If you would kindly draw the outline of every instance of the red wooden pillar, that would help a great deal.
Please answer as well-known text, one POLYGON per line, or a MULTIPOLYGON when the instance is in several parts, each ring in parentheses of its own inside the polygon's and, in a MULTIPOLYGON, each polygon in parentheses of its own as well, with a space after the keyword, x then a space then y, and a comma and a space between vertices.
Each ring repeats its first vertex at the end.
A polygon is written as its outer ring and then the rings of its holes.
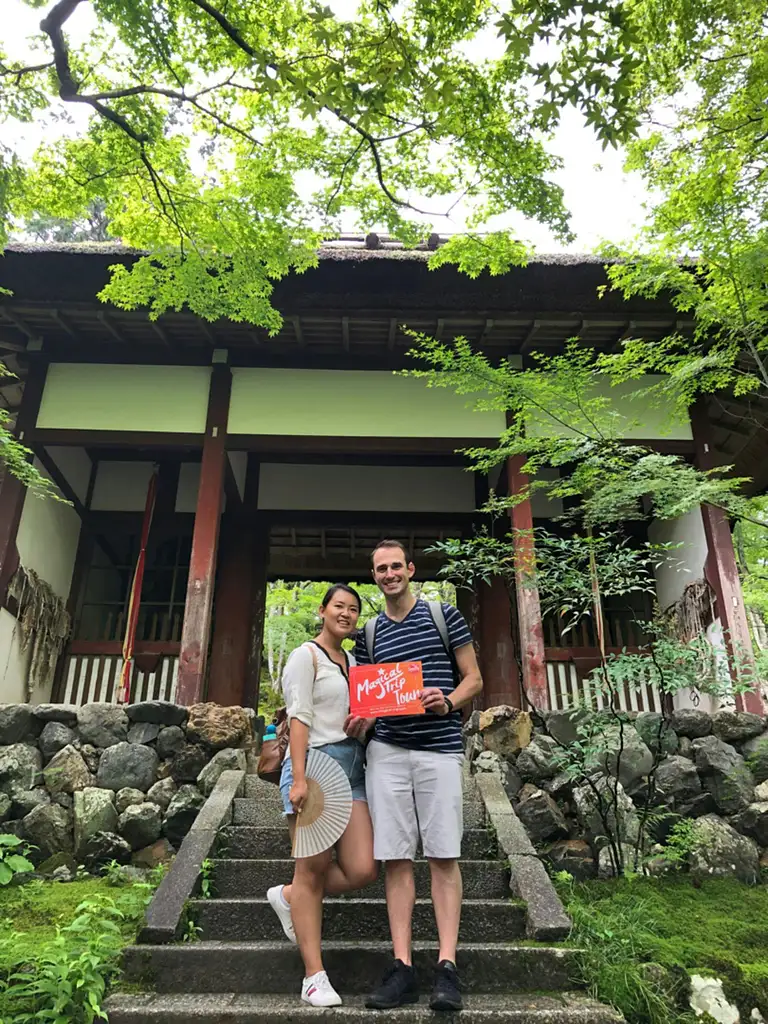
MULTIPOLYGON (((8 584, 18 565, 18 554, 16 548, 16 538, 24 502, 26 490, 23 484, 6 470, 0 489, 0 604, 4 600, 8 584)), ((37 358, 30 366, 25 383, 21 405, 17 417, 15 435, 18 440, 28 446, 31 444, 41 402, 47 371, 47 360, 37 358)))
POLYGON ((478 588, 480 627, 480 663, 484 685, 481 705, 486 708, 504 704, 521 708, 521 694, 519 673, 512 630, 512 612, 508 591, 502 579, 494 578, 490 584, 480 584, 478 588))
MULTIPOLYGON (((718 613, 724 633, 726 647, 732 660, 732 673, 736 676, 746 668, 754 676, 753 650, 730 526, 727 516, 723 511, 710 505, 702 505, 701 510, 708 551, 705 569, 707 579, 715 593, 718 613)), ((697 464, 701 470, 713 469, 716 465, 706 409, 700 402, 690 410, 697 464)), ((736 697, 737 708, 763 715, 764 707, 759 690, 750 690, 736 697)))
POLYGON ((209 676, 208 699, 223 705, 242 705, 257 708, 264 610, 266 593, 266 553, 268 549, 268 525, 257 511, 259 463, 254 456, 249 456, 245 500, 237 509, 228 509, 222 520, 219 567, 216 586, 215 609, 209 676))
POLYGON ((207 663, 221 513, 223 500, 226 457, 226 439, 231 387, 231 372, 226 365, 216 364, 212 368, 206 426, 203 448, 184 617, 180 650, 177 699, 180 704, 190 705, 203 699, 207 663))
MULTIPOLYGON (((515 559, 515 578, 522 667, 522 679, 523 699, 536 708, 545 710, 548 706, 548 691, 543 631, 538 589, 535 580, 535 555, 533 535, 533 521, 530 501, 526 499, 512 508, 510 512, 515 559)), ((523 456, 516 456, 507 460, 508 494, 517 495, 527 487, 528 477, 522 472, 523 456)))

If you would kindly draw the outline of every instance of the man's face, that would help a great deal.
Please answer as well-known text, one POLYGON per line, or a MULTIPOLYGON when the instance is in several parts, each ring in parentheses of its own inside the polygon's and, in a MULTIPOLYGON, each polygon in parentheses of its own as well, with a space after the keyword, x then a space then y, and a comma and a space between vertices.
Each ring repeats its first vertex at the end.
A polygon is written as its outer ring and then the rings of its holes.
POLYGON ((374 581, 385 596, 397 597, 405 593, 408 589, 410 581, 414 574, 415 568, 412 562, 406 562, 405 552, 398 546, 378 548, 374 554, 372 573, 374 581))

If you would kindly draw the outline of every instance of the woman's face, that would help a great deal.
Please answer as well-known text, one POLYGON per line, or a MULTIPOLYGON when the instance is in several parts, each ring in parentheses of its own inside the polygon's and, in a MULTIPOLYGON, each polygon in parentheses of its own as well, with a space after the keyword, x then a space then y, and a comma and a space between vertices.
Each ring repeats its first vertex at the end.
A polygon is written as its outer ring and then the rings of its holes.
POLYGON ((326 606, 320 608, 320 614, 324 621, 325 628, 334 635, 341 638, 345 638, 351 635, 355 629, 360 612, 357 600, 352 595, 342 591, 336 591, 326 606))

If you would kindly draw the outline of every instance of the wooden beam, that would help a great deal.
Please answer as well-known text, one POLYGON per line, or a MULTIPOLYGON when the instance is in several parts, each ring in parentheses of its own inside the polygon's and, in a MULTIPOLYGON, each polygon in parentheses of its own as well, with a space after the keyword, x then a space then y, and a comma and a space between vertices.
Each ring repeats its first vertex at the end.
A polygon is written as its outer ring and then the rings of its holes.
MULTIPOLYGON (((705 570, 707 578, 715 593, 718 614, 723 629, 725 644, 732 661, 732 674, 736 680, 741 674, 756 679, 752 644, 730 526, 726 514, 720 509, 710 505, 702 505, 701 509, 708 550, 705 570)), ((699 401, 691 408, 691 419, 698 467, 703 470, 713 469, 717 465, 705 406, 699 401)), ((765 713, 758 683, 757 688, 736 696, 737 708, 761 715, 765 713)))
POLYGON ((398 323, 397 318, 390 318, 389 322, 388 331, 387 346, 389 350, 394 350, 397 335, 398 323))
POLYGON ((221 513, 224 490, 227 428, 232 378, 229 366, 217 364, 212 367, 206 425, 192 545, 179 663, 177 698, 181 704, 188 705, 198 702, 203 698, 207 664, 221 513))
MULTIPOLYGON (((26 492, 24 485, 6 469, 0 488, 0 603, 4 601, 8 584, 18 565, 18 554, 16 548, 16 538, 26 492)), ((34 428, 39 411, 47 372, 47 361, 35 360, 31 365, 27 376, 21 405, 17 418, 15 433, 18 440, 28 443, 34 434, 34 428)))
POLYGON ((153 331, 166 347, 170 349, 172 345, 169 337, 163 326, 154 321, 150 321, 150 324, 153 331))
MULTIPOLYGON (((540 710, 548 708, 548 691, 543 630, 538 588, 535 582, 535 556, 532 513, 530 500, 526 499, 513 507, 510 511, 515 567, 515 581, 522 667, 522 687, 524 700, 533 707, 540 710)), ((509 493, 514 496, 527 488, 529 478, 522 472, 525 456, 516 456, 507 460, 507 473, 509 493)))
POLYGON ((112 336, 116 341, 124 345, 128 343, 125 337, 106 313, 100 311, 96 314, 98 320, 112 336))
POLYGON ((479 640, 481 673, 483 678, 482 707, 487 708, 504 704, 523 708, 520 680, 520 675, 513 636, 511 603, 508 592, 503 580, 497 577, 489 584, 481 583, 477 589, 478 615, 477 639, 479 640))
POLYGON ((539 330, 542 325, 542 321, 538 319, 534 319, 529 328, 524 338, 520 347, 520 354, 524 354, 528 350, 529 346, 533 343, 539 330))
POLYGON ((79 342, 80 341, 80 337, 78 333, 73 327, 65 315, 59 310, 55 308, 50 311, 53 319, 72 339, 79 342))
POLYGON ((342 341, 343 347, 346 352, 349 352, 350 348, 350 332, 349 317, 344 316, 341 321, 342 329, 342 341))
POLYGON ((303 328, 300 316, 293 316, 291 319, 297 344, 300 348, 304 348, 306 344, 303 328))

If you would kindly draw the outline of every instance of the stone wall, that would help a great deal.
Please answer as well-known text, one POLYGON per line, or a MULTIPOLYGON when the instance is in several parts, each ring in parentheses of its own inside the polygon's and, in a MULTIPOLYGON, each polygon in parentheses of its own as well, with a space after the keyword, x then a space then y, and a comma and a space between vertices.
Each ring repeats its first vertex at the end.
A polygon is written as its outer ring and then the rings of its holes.
POLYGON ((105 703, 91 703, 83 706, 0 704, 0 832, 13 833, 36 847, 32 859, 43 869, 77 863, 92 871, 110 860, 150 867, 177 849, 223 770, 234 768, 244 769, 254 743, 254 714, 248 709, 206 703, 185 707, 162 701, 148 701, 122 707, 105 703))
POLYGON ((660 873, 681 866, 699 877, 734 875, 752 883, 768 865, 768 721, 760 716, 726 709, 710 714, 696 709, 677 710, 668 716, 645 712, 600 720, 595 732, 595 718, 572 712, 546 712, 536 716, 504 706, 473 713, 465 727, 465 746, 475 772, 490 771, 499 773, 514 807, 536 847, 555 870, 567 870, 579 879, 610 876, 616 872, 616 847, 621 842, 624 863, 634 869, 660 873), (683 819, 693 820, 676 852, 667 843, 674 826, 683 819), (591 754, 585 758, 576 745, 590 743, 591 754))

